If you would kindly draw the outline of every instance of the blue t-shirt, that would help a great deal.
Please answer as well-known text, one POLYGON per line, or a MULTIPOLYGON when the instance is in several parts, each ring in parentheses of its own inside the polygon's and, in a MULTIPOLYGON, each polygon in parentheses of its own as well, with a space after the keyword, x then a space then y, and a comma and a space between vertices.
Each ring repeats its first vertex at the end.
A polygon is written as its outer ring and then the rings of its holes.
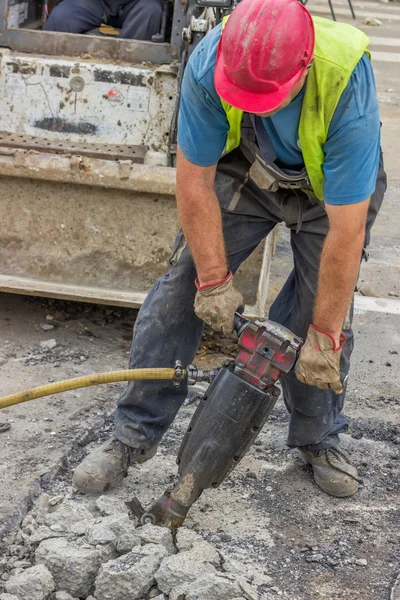
MULTIPOLYGON (((370 197, 375 188, 380 152, 380 116, 373 72, 369 58, 364 54, 354 70, 348 84, 341 97, 330 125, 327 140, 324 146, 325 158, 324 167, 324 199, 326 203, 340 205, 360 202, 370 197)), ((178 144, 185 157, 191 162, 200 166, 210 166, 216 164, 224 150, 229 127, 224 110, 214 85, 214 74, 217 47, 222 27, 218 26, 209 33, 196 48, 188 63, 183 80, 178 126, 178 144)), ((305 166, 298 140, 298 129, 305 87, 288 106, 271 117, 261 119, 273 145, 280 166, 299 170, 305 166)))

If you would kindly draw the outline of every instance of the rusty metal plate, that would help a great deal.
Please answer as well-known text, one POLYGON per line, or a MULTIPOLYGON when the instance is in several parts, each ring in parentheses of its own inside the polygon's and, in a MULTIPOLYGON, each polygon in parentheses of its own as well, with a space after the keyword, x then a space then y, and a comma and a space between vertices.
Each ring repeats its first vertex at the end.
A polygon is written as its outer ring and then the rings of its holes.
POLYGON ((68 154, 72 154, 94 158, 101 158, 111 160, 129 160, 135 163, 143 164, 145 155, 147 150, 147 146, 132 145, 92 144, 58 140, 55 139, 3 132, 0 131, 0 146, 6 146, 10 148, 17 148, 27 150, 43 151, 47 153, 68 154))

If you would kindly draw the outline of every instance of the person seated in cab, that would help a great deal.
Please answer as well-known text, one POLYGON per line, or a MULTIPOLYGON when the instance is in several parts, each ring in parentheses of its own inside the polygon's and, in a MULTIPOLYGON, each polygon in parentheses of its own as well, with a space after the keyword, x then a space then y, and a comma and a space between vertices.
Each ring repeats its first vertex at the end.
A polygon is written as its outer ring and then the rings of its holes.
POLYGON ((72 33, 85 33, 97 28, 103 23, 109 24, 120 29, 119 37, 128 39, 145 40, 151 40, 152 36, 160 31, 162 15, 162 5, 161 0, 62 0, 53 9, 44 26, 45 31, 72 33))

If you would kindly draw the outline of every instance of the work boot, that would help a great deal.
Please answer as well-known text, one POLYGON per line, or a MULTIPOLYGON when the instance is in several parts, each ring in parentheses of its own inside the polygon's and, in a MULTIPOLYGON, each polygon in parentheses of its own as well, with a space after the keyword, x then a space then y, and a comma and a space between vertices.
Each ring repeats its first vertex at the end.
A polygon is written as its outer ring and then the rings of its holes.
POLYGON ((354 495, 358 489, 359 480, 357 474, 357 470, 349 461, 345 454, 335 447, 324 450, 316 451, 310 451, 300 450, 300 455, 305 462, 312 465, 315 481, 320 488, 328 494, 338 497, 346 497, 354 495))
POLYGON ((78 466, 75 470, 73 477, 73 484, 82 491, 89 493, 102 493, 113 487, 118 486, 126 475, 130 466, 135 463, 142 463, 152 458, 156 453, 158 445, 153 446, 149 449, 143 450, 131 447, 113 438, 90 453, 78 466))

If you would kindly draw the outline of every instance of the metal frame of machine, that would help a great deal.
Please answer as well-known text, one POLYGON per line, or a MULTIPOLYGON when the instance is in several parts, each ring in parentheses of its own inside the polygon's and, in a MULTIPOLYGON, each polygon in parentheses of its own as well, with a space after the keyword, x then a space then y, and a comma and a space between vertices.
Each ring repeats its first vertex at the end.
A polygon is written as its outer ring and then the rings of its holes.
POLYGON ((7 28, 7 17, 9 9, 9 0, 0 0, 0 46, 19 52, 26 52, 51 56, 79 56, 83 54, 89 54, 94 58, 132 63, 147 61, 156 64, 169 64, 173 61, 179 59, 182 45, 182 38, 179 31, 181 22, 184 18, 182 3, 178 1, 174 5, 173 25, 170 43, 158 43, 143 41, 120 39, 110 37, 60 33, 55 33, 25 28, 7 28))

